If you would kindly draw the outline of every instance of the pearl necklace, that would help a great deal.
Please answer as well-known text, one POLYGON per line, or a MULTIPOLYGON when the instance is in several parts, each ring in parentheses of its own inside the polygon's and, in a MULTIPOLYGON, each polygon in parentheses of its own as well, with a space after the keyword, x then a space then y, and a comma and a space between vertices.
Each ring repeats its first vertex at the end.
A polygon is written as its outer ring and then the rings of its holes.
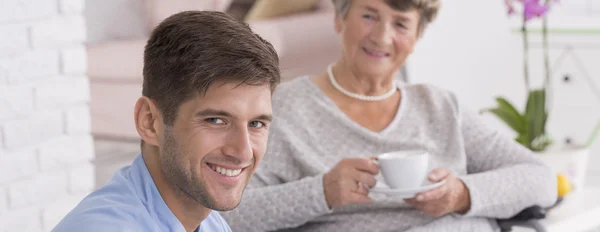
POLYGON ((386 99, 390 97, 397 91, 398 87, 398 86, 395 79, 393 82, 393 88, 385 94, 377 96, 368 96, 350 92, 339 85, 336 81, 333 74, 332 69, 333 64, 330 64, 327 69, 328 76, 331 83, 337 90, 346 95, 353 98, 366 101, 378 101, 386 99))

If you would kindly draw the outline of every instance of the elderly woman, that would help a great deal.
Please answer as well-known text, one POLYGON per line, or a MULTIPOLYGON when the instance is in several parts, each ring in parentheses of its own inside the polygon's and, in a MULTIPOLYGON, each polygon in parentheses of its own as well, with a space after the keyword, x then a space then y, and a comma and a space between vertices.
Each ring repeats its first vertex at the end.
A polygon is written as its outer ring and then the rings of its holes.
POLYGON ((532 152, 489 128, 473 113, 460 104, 452 93, 429 85, 399 83, 395 81, 396 72, 402 66, 426 27, 435 17, 440 6, 440 0, 333 0, 336 9, 335 28, 343 42, 343 53, 340 59, 329 67, 322 75, 297 78, 280 86, 274 97, 274 114, 276 118, 270 129, 268 151, 250 183, 238 208, 223 215, 235 231, 450 231, 473 232, 499 231, 495 219, 511 217, 523 209, 533 205, 549 206, 556 201, 556 181, 552 172, 538 160, 532 152), (398 196, 374 193, 371 188, 381 179, 378 167, 371 157, 385 152, 415 149, 425 150, 430 154, 429 167, 435 167, 428 176, 430 182, 444 182, 440 186, 417 194, 408 200, 398 196))

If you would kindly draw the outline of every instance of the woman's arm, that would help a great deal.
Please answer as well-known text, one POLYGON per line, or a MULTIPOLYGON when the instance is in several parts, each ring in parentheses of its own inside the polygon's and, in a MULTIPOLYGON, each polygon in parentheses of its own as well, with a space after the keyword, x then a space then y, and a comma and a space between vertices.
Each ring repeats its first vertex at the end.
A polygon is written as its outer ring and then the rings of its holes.
POLYGON ((231 211, 222 213, 228 222, 233 231, 271 231, 280 229, 298 227, 319 216, 329 213, 329 209, 325 200, 323 192, 322 175, 307 177, 300 180, 276 185, 267 185, 261 180, 254 181, 254 184, 260 183, 260 187, 255 185, 251 188, 246 189, 242 200, 239 206, 235 209, 231 211))
POLYGON ((297 139, 289 138, 277 128, 272 128, 269 138, 268 152, 260 163, 257 171, 251 179, 243 195, 240 205, 234 210, 221 213, 229 224, 233 231, 269 231, 300 226, 315 218, 331 212, 324 196, 323 174, 314 176, 304 177, 293 156, 300 153, 290 144, 297 139))
POLYGON ((556 177, 552 170, 541 162, 532 151, 519 144, 515 140, 502 135, 485 125, 476 114, 461 108, 459 112, 459 118, 466 151, 468 175, 460 177, 469 190, 471 206, 465 216, 478 216, 494 218, 509 218, 525 208, 534 205, 539 205, 543 207, 552 205, 557 199, 556 177))

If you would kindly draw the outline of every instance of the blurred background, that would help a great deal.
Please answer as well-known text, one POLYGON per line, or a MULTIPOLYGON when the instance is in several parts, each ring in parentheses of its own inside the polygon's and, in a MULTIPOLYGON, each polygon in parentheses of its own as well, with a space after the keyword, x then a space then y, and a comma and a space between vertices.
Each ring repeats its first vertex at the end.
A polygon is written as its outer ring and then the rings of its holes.
MULTIPOLYGON (((212 10, 228 12, 245 21, 259 34, 272 43, 280 56, 283 77, 287 80, 302 75, 312 75, 324 72, 326 66, 337 59, 340 52, 340 43, 333 26, 333 10, 329 0, 8 0, 0 0, 0 231, 48 231, 85 196, 104 183, 117 169, 130 163, 139 150, 139 139, 133 125, 133 107, 141 92, 143 47, 152 28, 167 16, 182 10, 212 10)), ((430 83, 453 91, 465 106, 477 111, 496 106, 496 97, 502 96, 512 102, 519 111, 524 111, 527 97, 523 71, 524 41, 520 29, 522 22, 518 15, 509 16, 503 0, 469 0, 455 1, 443 0, 439 17, 427 30, 400 74, 403 80, 412 83, 430 83)), ((548 15, 548 58, 550 65, 549 120, 546 128, 555 143, 539 155, 554 154, 548 162, 572 178, 576 188, 600 185, 600 141, 591 137, 600 116, 600 0, 568 0, 555 5, 548 15), (568 152, 572 147, 582 148, 573 153, 568 152)), ((543 45, 540 20, 532 20, 528 25, 529 66, 532 86, 542 87, 544 78, 543 45)), ((481 114, 486 123, 503 133, 517 136, 514 131, 493 114, 481 114)))

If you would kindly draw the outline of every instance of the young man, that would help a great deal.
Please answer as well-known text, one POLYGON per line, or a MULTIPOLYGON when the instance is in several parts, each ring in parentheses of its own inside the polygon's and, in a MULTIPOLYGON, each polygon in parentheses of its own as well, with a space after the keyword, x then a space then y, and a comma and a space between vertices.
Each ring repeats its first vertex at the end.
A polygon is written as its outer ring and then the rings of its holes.
POLYGON ((243 190, 265 152, 271 115, 271 94, 280 81, 277 55, 272 46, 251 31, 248 26, 223 13, 189 11, 176 14, 164 20, 153 32, 145 48, 142 97, 136 102, 134 118, 137 130, 142 140, 141 151, 132 164, 119 170, 106 185, 88 196, 60 222, 53 231, 60 232, 83 231, 97 232, 104 231, 118 232, 134 231, 230 231, 229 227, 216 211, 230 211, 239 204, 243 190))

